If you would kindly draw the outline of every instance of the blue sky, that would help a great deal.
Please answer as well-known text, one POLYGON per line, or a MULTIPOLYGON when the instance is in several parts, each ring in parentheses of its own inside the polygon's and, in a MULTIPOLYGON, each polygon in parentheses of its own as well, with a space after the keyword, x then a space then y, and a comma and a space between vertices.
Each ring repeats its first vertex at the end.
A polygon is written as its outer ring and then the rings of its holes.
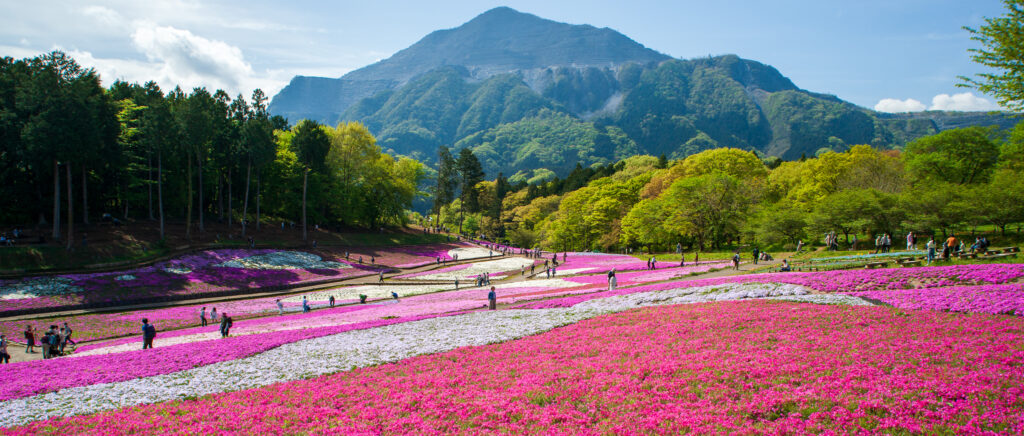
POLYGON ((976 46, 962 26, 979 27, 985 18, 1003 14, 1003 5, 997 0, 948 1, 891 0, 887 1, 644 1, 449 1, 415 2, 383 1, 212 1, 59 0, 27 2, 10 1, 0 4, 0 56, 26 57, 57 48, 70 52, 83 64, 96 68, 108 82, 117 77, 132 81, 157 80, 163 87, 200 85, 248 94, 256 86, 273 95, 296 74, 334 77, 386 57, 412 44, 432 30, 455 27, 493 7, 503 5, 558 21, 612 28, 649 47, 680 59, 730 53, 772 65, 804 89, 831 94, 863 106, 889 110, 919 110, 929 108, 980 110, 993 108, 992 99, 955 86, 958 75, 972 75, 982 70, 970 60, 966 49, 976 46))

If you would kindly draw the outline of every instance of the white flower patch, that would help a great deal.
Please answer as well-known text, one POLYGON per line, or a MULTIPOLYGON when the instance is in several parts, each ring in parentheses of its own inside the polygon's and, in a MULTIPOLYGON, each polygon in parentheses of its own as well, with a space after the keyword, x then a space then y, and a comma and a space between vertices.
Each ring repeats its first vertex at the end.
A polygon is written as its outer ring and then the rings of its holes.
POLYGON ((448 256, 454 259, 462 260, 466 259, 483 258, 491 256, 499 256, 501 253, 481 247, 465 247, 463 248, 457 248, 448 251, 448 256))
POLYGON ((333 289, 298 295, 282 299, 282 302, 291 302, 300 303, 305 295, 309 301, 320 302, 327 302, 332 295, 338 300, 357 300, 361 294, 366 296, 370 299, 391 298, 391 293, 395 292, 401 297, 405 297, 446 290, 454 290, 454 285, 366 285, 333 289))
POLYGON ((770 297, 769 299, 788 301, 812 303, 816 304, 835 305, 868 306, 872 306, 873 304, 861 298, 847 295, 835 294, 808 294, 806 295, 796 295, 776 297, 770 297))
POLYGON ((483 345, 517 339, 604 314, 620 312, 640 307, 714 301, 801 296, 809 296, 807 288, 791 285, 745 283, 693 288, 682 288, 618 296, 588 301, 569 308, 485 311, 397 324, 370 329, 351 331, 329 336, 290 343, 246 358, 213 364, 180 372, 119 382, 72 388, 31 397, 5 401, 0 408, 0 427, 10 427, 53 417, 89 413, 130 406, 254 388, 400 360, 419 355, 444 352, 462 347, 483 345))
POLYGON ((36 298, 43 296, 52 296, 84 292, 83 288, 72 285, 72 280, 67 278, 59 277, 42 277, 2 286, 0 286, 0 299, 6 300, 36 298))
POLYGON ((184 267, 164 267, 163 270, 168 273, 183 275, 191 274, 192 270, 184 267))
POLYGON ((127 281, 136 280, 136 276, 129 274, 124 274, 115 277, 114 280, 121 281, 127 281))
POLYGON ((352 268, 348 265, 340 262, 325 261, 319 256, 309 253, 293 251, 282 251, 251 256, 224 262, 213 266, 236 268, 265 270, 286 269, 329 269, 352 268))
POLYGON ((440 280, 453 281, 457 278, 461 280, 467 280, 484 273, 488 273, 493 275, 497 273, 515 270, 517 271, 524 267, 528 267, 535 262, 531 259, 513 257, 493 260, 473 264, 467 268, 452 271, 408 277, 407 280, 440 280))

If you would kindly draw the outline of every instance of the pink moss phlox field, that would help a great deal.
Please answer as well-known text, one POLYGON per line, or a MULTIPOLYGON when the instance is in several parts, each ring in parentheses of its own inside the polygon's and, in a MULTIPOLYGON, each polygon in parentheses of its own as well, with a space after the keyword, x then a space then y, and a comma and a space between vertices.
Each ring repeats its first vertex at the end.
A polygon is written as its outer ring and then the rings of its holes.
MULTIPOLYGON (((350 331, 424 319, 432 316, 420 316, 394 319, 379 319, 344 325, 327 326, 311 329, 298 329, 231 337, 199 344, 189 343, 112 354, 20 362, 4 366, 4 371, 0 371, 0 401, 29 396, 74 387, 122 381, 180 371, 219 362, 240 359, 288 343, 350 331), (59 376, 40 376, 46 374, 59 374, 59 376)), ((218 326, 210 325, 208 331, 216 331, 218 326)), ((156 344, 164 337, 158 333, 156 344)))
MULTIPOLYGON (((364 264, 369 264, 372 255, 376 264, 402 268, 414 268, 435 263, 438 258, 445 260, 453 260, 448 252, 453 249, 470 247, 471 245, 464 243, 441 243, 437 244, 379 247, 354 247, 349 250, 349 259, 354 262, 361 256, 364 264)), ((324 251, 330 253, 337 259, 344 259, 344 248, 332 248, 324 251)))
POLYGON ((726 302, 651 308, 598 317, 527 338, 494 345, 472 347, 268 387, 121 409, 97 414, 47 420, 8 430, 10 434, 67 434, 100 432, 104 434, 212 433, 223 434, 440 434, 461 433, 576 434, 1021 434, 1024 430, 1024 350, 1024 320, 1015 317, 967 316, 921 311, 904 314, 875 307, 830 306, 771 302, 726 302))
MULTIPOLYGON (((0 312, 25 308, 58 307, 87 303, 112 302, 142 298, 178 295, 194 295, 245 288, 255 289, 333 279, 347 278, 373 274, 381 268, 334 259, 324 259, 349 264, 346 268, 274 269, 263 270, 214 266, 220 263, 241 258, 280 251, 265 249, 222 249, 198 252, 146 267, 116 272, 62 275, 57 277, 72 280, 72 285, 82 288, 84 292, 32 298, 0 300, 0 312), (116 280, 122 275, 133 275, 135 280, 116 280), (166 271, 166 267, 188 272, 180 274, 166 271)), ((22 281, 0 281, 0 286, 22 281)))
POLYGON ((569 307, 584 301, 613 296, 686 287, 708 286, 729 283, 780 283, 800 285, 822 292, 831 293, 847 293, 859 291, 884 290, 980 284, 1001 284, 1024 278, 1024 264, 982 264, 978 265, 962 265, 935 267, 852 270, 801 273, 797 272, 756 274, 671 282, 631 287, 524 304, 515 308, 539 308, 569 307))
MULTIPOLYGON (((310 312, 235 321, 232 331, 231 346, 239 348, 237 352, 224 352, 220 350, 228 343, 218 339, 162 346, 160 342, 177 337, 216 332, 219 326, 197 327, 158 333, 154 350, 126 352, 17 363, 6 368, 18 368, 16 372, 0 372, 0 400, 4 400, 64 388, 163 374, 222 361, 243 357, 268 349, 281 344, 367 326, 385 319, 395 323, 482 308, 486 306, 487 289, 477 288, 414 296, 376 304, 349 306, 310 312), (28 373, 43 373, 57 366, 81 374, 61 380, 52 380, 46 377, 23 377, 28 373), (137 354, 156 351, 144 359, 137 354), (52 362, 64 362, 63 366, 52 362), (198 356, 194 359, 183 356, 198 356), (211 354, 209 350, 219 350, 211 354)), ((499 300, 504 303, 517 301, 518 295, 536 299, 532 294, 547 290, 556 295, 590 292, 597 288, 590 285, 557 289, 529 286, 529 282, 523 282, 524 286, 498 290, 499 300)), ((136 336, 86 345, 79 349, 84 351, 142 341, 136 336)))
POLYGON ((422 276, 438 274, 444 274, 462 270, 467 269, 475 264, 469 263, 464 263, 443 268, 402 275, 393 278, 400 279, 408 279, 422 276))
POLYGON ((871 298, 904 309, 918 309, 995 314, 1014 314, 1020 316, 1024 315, 1024 284, 990 285, 958 287, 853 292, 849 295, 871 298))
MULTIPOLYGON (((277 312, 275 301, 277 297, 230 301, 199 305, 140 310, 116 313, 106 313, 34 319, 25 321, 0 321, 0 330, 10 338, 21 340, 25 325, 31 325, 40 331, 51 325, 61 325, 66 321, 74 331, 73 339, 80 341, 90 341, 139 334, 140 320, 145 317, 163 330, 177 329, 200 325, 199 313, 202 307, 206 307, 208 320, 211 311, 215 306, 219 312, 229 312, 234 319, 238 320, 277 312)), ((289 303, 285 306, 296 306, 302 303, 289 303)))

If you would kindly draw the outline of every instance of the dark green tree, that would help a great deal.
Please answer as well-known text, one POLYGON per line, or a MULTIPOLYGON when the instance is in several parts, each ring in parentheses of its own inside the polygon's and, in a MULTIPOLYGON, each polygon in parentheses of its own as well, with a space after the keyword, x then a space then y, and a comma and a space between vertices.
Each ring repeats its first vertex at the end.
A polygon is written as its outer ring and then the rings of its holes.
POLYGON ((478 194, 476 190, 476 185, 484 180, 484 173, 480 162, 471 150, 466 147, 460 150, 457 166, 460 183, 460 197, 461 201, 460 214, 460 226, 459 230, 461 234, 464 214, 467 210, 471 213, 475 213, 479 211, 478 194))
POLYGON ((317 121, 305 120, 298 124, 292 143, 293 149, 303 167, 302 221, 304 242, 308 240, 307 217, 307 204, 308 178, 310 171, 320 173, 326 168, 325 160, 330 147, 330 140, 317 121))

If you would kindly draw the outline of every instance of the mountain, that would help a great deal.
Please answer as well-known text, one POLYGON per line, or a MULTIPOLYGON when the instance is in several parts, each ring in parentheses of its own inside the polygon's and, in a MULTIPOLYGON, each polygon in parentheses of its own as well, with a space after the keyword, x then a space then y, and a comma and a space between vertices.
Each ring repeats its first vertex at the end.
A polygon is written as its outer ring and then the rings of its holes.
POLYGON ((387 59, 353 71, 337 79, 297 76, 273 98, 270 111, 293 120, 308 118, 333 124, 352 105, 381 91, 399 88, 418 76, 442 67, 454 66, 463 67, 469 77, 478 80, 513 72, 537 81, 546 80, 542 71, 552 67, 582 68, 590 66, 612 68, 627 62, 659 62, 670 57, 644 47, 614 30, 586 25, 571 25, 547 20, 505 7, 499 7, 486 12, 457 28, 432 32, 418 42, 387 59))
POLYGON ((1005 128, 1017 122, 1010 114, 931 112, 898 115, 878 113, 831 96, 803 90, 771 66, 732 55, 682 60, 660 54, 611 29, 558 23, 504 7, 493 9, 454 29, 436 31, 389 58, 337 78, 297 77, 273 99, 269 110, 294 122, 305 117, 330 124, 349 119, 364 122, 387 151, 433 162, 439 145, 473 148, 491 177, 499 171, 526 179, 536 169, 545 168, 563 176, 579 162, 585 165, 604 164, 639 152, 678 158, 714 147, 739 147, 789 159, 866 143, 882 148, 898 147, 915 138, 954 127, 995 124, 1005 128))

